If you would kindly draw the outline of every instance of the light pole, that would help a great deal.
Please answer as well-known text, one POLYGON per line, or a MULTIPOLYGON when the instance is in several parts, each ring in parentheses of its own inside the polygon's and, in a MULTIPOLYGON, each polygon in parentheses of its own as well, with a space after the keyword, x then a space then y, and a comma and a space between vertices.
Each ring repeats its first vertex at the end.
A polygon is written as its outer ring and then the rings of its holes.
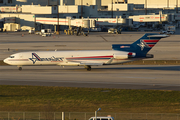
POLYGON ((100 111, 102 109, 100 108, 99 107, 97 111, 95 111, 95 120, 97 120, 97 112, 100 111))
POLYGON ((111 4, 111 8, 112 12, 111 10, 112 14, 112 19, 113 17, 113 0, 110 2, 112 2, 111 4))
POLYGON ((167 8, 169 8, 169 0, 167 0, 167 8))
MULTIPOLYGON (((147 15, 147 0, 145 0, 145 15, 147 15)), ((145 24, 146 28, 147 26, 147 21, 145 24)))
POLYGON ((145 0, 145 15, 147 15, 147 0, 145 0))
POLYGON ((178 13, 178 0, 176 0, 176 13, 178 13))
POLYGON ((81 19, 83 16, 83 0, 81 0, 81 19))
POLYGON ((57 0, 57 33, 55 34, 59 34, 59 0, 57 0))

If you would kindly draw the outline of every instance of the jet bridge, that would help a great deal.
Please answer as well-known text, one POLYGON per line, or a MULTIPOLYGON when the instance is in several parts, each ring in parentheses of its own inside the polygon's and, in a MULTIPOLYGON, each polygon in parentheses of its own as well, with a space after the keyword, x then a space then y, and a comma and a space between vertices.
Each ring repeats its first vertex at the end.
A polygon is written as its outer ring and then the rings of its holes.
POLYGON ((52 25, 56 25, 60 24, 58 25, 73 26, 80 27, 80 26, 84 28, 93 28, 97 26, 97 25, 100 26, 109 26, 126 25, 131 26, 131 24, 129 24, 133 22, 129 21, 133 19, 121 18, 122 17, 117 18, 119 17, 113 18, 84 18, 80 19, 76 18, 75 19, 70 17, 64 18, 45 18, 37 17, 36 19, 36 23, 52 25))
POLYGON ((60 19, 56 18, 43 18, 37 17, 36 19, 36 23, 46 24, 51 25, 58 25, 73 26, 80 27, 80 26, 84 28, 89 28, 94 27, 96 26, 95 22, 97 21, 90 19, 87 18, 83 19, 73 19, 69 17, 65 18, 58 18, 60 19))
POLYGON ((169 15, 167 14, 162 14, 161 11, 158 15, 152 14, 154 15, 138 15, 130 16, 128 17, 134 20, 132 21, 139 22, 163 22, 168 21, 169 15))

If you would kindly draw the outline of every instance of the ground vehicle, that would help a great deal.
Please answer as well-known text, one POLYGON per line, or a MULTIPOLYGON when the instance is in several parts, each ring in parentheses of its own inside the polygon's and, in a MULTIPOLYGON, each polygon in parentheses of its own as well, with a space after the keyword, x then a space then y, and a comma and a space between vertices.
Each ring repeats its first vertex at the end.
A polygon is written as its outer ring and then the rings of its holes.
POLYGON ((172 31, 167 31, 167 34, 174 34, 176 32, 172 31))
POLYGON ((50 36, 51 36, 51 29, 41 29, 41 34, 43 37, 50 36))
POLYGON ((114 120, 114 118, 112 117, 98 117, 94 118, 96 117, 92 117, 88 120, 114 120))
POLYGON ((165 26, 165 30, 168 31, 176 31, 176 26, 165 26))
POLYGON ((22 30, 18 29, 15 29, 15 32, 20 32, 22 30))
POLYGON ((140 25, 139 24, 135 24, 134 23, 133 28, 136 29, 140 28, 140 25))
POLYGON ((78 35, 76 36, 81 35, 88 36, 88 29, 87 28, 75 27, 70 27, 69 29, 65 29, 64 32, 65 33, 67 34, 65 35, 78 35), (85 33, 85 31, 86 31, 86 32, 85 33))
POLYGON ((108 31, 108 33, 117 34, 121 34, 121 29, 119 28, 115 29, 117 28, 109 28, 108 31))
POLYGON ((168 32, 166 31, 161 31, 161 34, 166 34, 168 32))
POLYGON ((161 31, 161 34, 174 34, 176 32, 172 31, 161 31))
POLYGON ((93 32, 100 32, 101 30, 101 28, 90 28, 90 31, 93 32))
POLYGON ((41 32, 37 32, 34 34, 39 35, 40 35, 44 37, 51 36, 52 35, 51 30, 52 29, 41 29, 41 32))
POLYGON ((29 30, 29 34, 34 34, 34 30, 29 30))

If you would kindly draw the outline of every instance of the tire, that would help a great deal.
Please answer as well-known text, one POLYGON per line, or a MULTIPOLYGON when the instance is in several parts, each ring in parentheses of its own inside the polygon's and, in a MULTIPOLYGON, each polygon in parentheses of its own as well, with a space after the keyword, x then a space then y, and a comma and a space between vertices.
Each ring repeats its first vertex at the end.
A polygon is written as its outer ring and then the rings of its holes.
POLYGON ((19 71, 23 70, 22 69, 22 67, 19 67, 19 71))

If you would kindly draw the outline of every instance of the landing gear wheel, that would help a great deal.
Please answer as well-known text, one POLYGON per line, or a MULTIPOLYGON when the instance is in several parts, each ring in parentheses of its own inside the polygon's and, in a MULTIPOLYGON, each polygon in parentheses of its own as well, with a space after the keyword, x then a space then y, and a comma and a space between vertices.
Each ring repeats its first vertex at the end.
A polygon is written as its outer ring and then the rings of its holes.
POLYGON ((87 66, 87 71, 91 71, 91 66, 87 66))
POLYGON ((19 71, 23 70, 22 69, 22 67, 19 67, 19 71))

